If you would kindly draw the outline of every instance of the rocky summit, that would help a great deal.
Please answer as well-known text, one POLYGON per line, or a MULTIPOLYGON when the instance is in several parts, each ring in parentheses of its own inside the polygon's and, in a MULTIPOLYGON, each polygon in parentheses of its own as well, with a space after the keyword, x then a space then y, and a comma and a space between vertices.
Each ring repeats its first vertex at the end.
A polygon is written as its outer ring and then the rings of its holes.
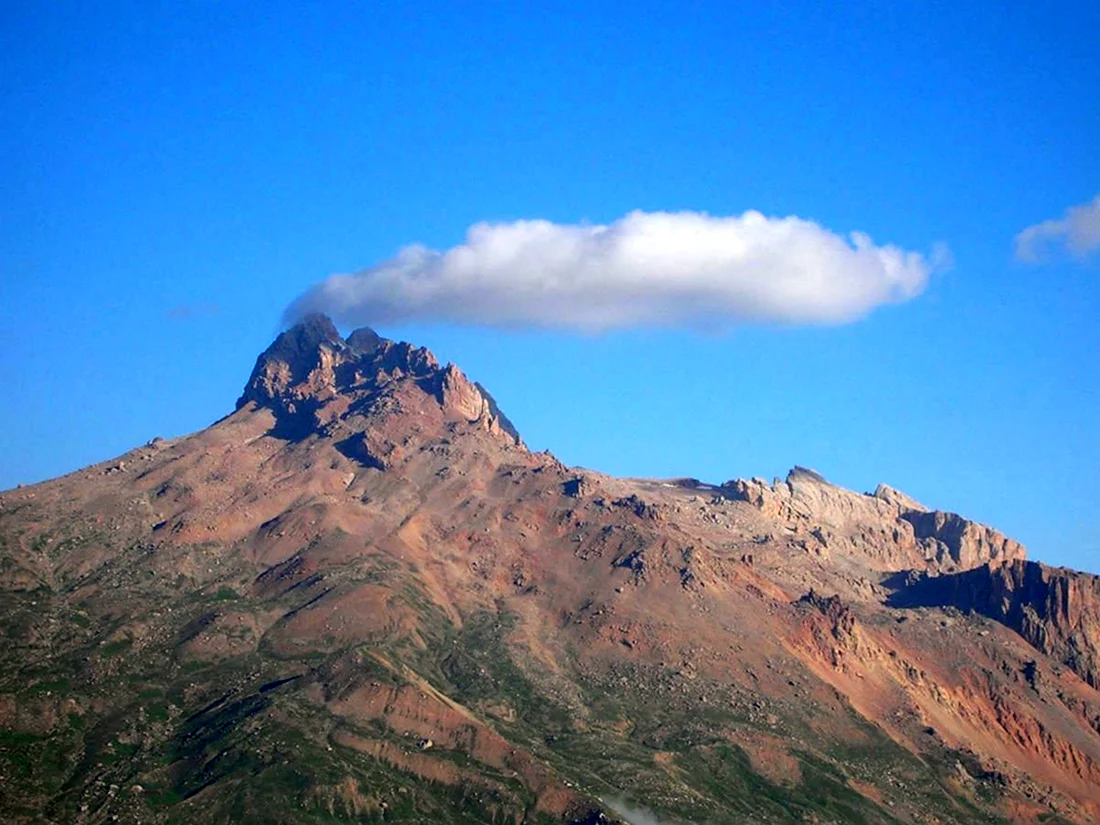
POLYGON ((548 453, 532 453, 485 389, 425 350, 361 329, 344 339, 326 317, 312 316, 285 332, 260 356, 233 413, 192 436, 150 442, 110 461, 0 496, 0 820, 10 823, 681 823, 1086 823, 1100 821, 1100 578, 1026 560, 1024 547, 991 528, 932 509, 883 484, 870 495, 846 490, 802 467, 773 482, 621 479, 565 466, 548 453))

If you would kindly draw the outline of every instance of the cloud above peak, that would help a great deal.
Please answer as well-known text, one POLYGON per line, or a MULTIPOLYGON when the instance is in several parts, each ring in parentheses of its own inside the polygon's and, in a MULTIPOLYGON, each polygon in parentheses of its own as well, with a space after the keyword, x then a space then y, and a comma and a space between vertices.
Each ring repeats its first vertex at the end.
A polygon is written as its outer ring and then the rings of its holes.
POLYGON ((1083 260, 1100 249, 1100 194, 1091 201, 1068 208, 1060 219, 1051 219, 1029 226, 1015 236, 1015 258, 1026 263, 1038 263, 1053 255, 1065 252, 1077 260, 1083 260))
POLYGON ((440 252, 420 245, 407 246, 390 259, 353 274, 333 275, 312 287, 287 308, 284 319, 291 322, 310 312, 322 312, 347 325, 381 325, 412 321, 443 322, 503 328, 542 328, 594 332, 635 327, 724 328, 746 322, 789 324, 841 324, 861 318, 879 306, 908 300, 921 293, 938 261, 947 259, 945 250, 930 257, 890 245, 878 246, 864 233, 852 232, 846 238, 799 217, 774 218, 751 210, 739 216, 721 217, 695 212, 633 212, 609 224, 558 224, 543 220, 474 224, 462 244, 440 252))

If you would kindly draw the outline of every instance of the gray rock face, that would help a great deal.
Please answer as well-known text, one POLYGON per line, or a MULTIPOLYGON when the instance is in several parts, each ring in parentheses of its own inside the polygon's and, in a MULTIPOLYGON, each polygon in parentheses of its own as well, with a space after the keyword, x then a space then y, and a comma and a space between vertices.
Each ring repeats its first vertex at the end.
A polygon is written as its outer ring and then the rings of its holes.
POLYGON ((385 344, 387 340, 378 335, 374 330, 368 327, 362 327, 352 332, 346 340, 347 344, 354 350, 364 355, 369 355, 374 353, 377 349, 385 344))

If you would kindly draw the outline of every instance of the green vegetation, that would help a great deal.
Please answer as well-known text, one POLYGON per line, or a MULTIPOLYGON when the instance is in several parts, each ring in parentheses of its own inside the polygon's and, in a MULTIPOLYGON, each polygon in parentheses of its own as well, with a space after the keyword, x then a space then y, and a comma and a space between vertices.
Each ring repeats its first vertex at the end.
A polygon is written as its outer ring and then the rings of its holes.
POLYGON ((123 639, 104 644, 100 648, 100 652, 105 656, 109 657, 118 655, 124 651, 132 645, 132 639, 123 639))

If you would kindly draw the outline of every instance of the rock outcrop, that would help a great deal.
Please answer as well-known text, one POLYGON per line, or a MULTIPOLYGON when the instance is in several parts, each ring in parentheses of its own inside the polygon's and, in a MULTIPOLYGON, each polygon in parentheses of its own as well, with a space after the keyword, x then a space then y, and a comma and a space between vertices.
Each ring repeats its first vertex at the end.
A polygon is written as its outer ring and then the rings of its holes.
POLYGON ((1023 545, 991 528, 967 520, 953 513, 929 510, 905 494, 881 484, 873 494, 861 494, 830 483, 816 471, 795 466, 783 480, 777 479, 770 485, 762 479, 733 480, 721 485, 722 494, 730 499, 750 503, 764 515, 796 531, 809 532, 824 545, 840 552, 857 553, 879 570, 918 569, 951 571, 1024 558, 1027 553, 1023 545))
POLYGON ((1100 577, 1086 573, 1051 567, 1040 563, 1018 559, 1005 564, 987 564, 952 575, 924 576, 904 586, 890 598, 890 605, 901 607, 949 607, 981 614, 1002 623, 1016 631, 1039 650, 1067 665, 1093 687, 1100 689, 1100 577))
POLYGON ((899 517, 912 524, 916 539, 941 563, 949 560, 962 569, 967 569, 988 563, 1001 563, 1025 558, 1026 550, 1020 543, 989 527, 968 520, 954 513, 909 509, 901 512, 899 517))
POLYGON ((442 367, 430 350, 385 339, 369 328, 356 329, 344 340, 328 317, 313 314, 280 335, 259 357, 237 405, 237 410, 251 403, 269 409, 276 415, 276 433, 295 440, 324 429, 329 436, 349 428, 360 432, 342 434, 356 442, 370 424, 364 416, 389 408, 400 408, 396 397, 402 393, 418 407, 421 399, 413 396, 433 397, 445 419, 475 423, 520 445, 519 434, 494 401, 452 363, 442 367))

